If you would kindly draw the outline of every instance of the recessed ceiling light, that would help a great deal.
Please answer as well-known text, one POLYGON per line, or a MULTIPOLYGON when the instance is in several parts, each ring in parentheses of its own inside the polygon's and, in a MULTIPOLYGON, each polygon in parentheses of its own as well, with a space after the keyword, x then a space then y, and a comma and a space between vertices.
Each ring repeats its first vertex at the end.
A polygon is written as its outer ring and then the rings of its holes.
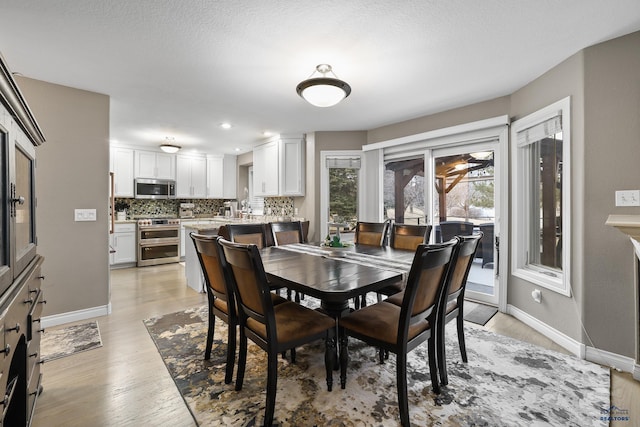
POLYGON ((235 150, 237 152, 241 151, 242 150, 238 147, 236 147, 235 150))
POLYGON ((230 129, 232 127, 230 123, 225 122, 220 124, 220 127, 224 129, 230 129))

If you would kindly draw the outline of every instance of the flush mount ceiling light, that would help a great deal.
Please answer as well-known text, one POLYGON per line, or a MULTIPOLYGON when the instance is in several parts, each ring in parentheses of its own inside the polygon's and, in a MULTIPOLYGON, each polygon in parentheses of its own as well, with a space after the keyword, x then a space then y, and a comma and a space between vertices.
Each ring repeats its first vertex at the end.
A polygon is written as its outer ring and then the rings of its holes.
POLYGON ((174 138, 170 137, 166 137, 166 142, 160 145, 160 149, 165 152, 168 153, 175 153, 181 149, 181 147, 172 143, 174 142, 174 138))
POLYGON ((330 65, 326 64, 320 64, 308 79, 303 81, 297 85, 296 91, 301 97, 311 104, 318 107, 329 107, 337 104, 351 93, 351 88, 349 84, 337 78, 330 65), (321 77, 313 77, 317 73, 321 74, 321 77), (328 72, 335 77, 327 77, 328 72))

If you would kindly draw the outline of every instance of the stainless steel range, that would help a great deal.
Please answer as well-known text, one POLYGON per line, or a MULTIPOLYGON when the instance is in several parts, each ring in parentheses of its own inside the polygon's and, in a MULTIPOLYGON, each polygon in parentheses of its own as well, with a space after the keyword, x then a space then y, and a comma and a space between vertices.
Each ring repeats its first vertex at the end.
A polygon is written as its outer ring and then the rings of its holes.
POLYGON ((155 218, 153 219, 142 219, 138 220, 138 249, 137 266, 147 266, 170 263, 179 262, 180 258, 180 220, 175 218, 155 218))

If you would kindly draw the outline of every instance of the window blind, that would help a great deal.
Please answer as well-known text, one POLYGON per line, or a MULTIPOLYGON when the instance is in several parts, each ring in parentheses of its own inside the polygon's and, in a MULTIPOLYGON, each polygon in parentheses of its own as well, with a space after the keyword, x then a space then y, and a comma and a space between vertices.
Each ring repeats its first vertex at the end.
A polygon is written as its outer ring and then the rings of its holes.
POLYGON ((535 142, 556 134, 562 132, 562 115, 557 115, 533 126, 517 132, 517 147, 523 147, 529 145, 535 142))
POLYGON ((342 168, 361 169, 361 161, 360 157, 343 157, 334 156, 326 158, 326 168, 342 168))

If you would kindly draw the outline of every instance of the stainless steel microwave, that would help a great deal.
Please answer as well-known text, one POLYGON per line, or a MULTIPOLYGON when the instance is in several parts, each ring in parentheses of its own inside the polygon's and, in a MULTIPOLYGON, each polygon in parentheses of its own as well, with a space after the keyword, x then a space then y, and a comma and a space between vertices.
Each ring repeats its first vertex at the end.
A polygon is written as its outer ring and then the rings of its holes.
POLYGON ((166 199, 175 198, 175 180, 155 179, 143 179, 135 179, 134 184, 135 194, 135 198, 142 199, 166 199))

